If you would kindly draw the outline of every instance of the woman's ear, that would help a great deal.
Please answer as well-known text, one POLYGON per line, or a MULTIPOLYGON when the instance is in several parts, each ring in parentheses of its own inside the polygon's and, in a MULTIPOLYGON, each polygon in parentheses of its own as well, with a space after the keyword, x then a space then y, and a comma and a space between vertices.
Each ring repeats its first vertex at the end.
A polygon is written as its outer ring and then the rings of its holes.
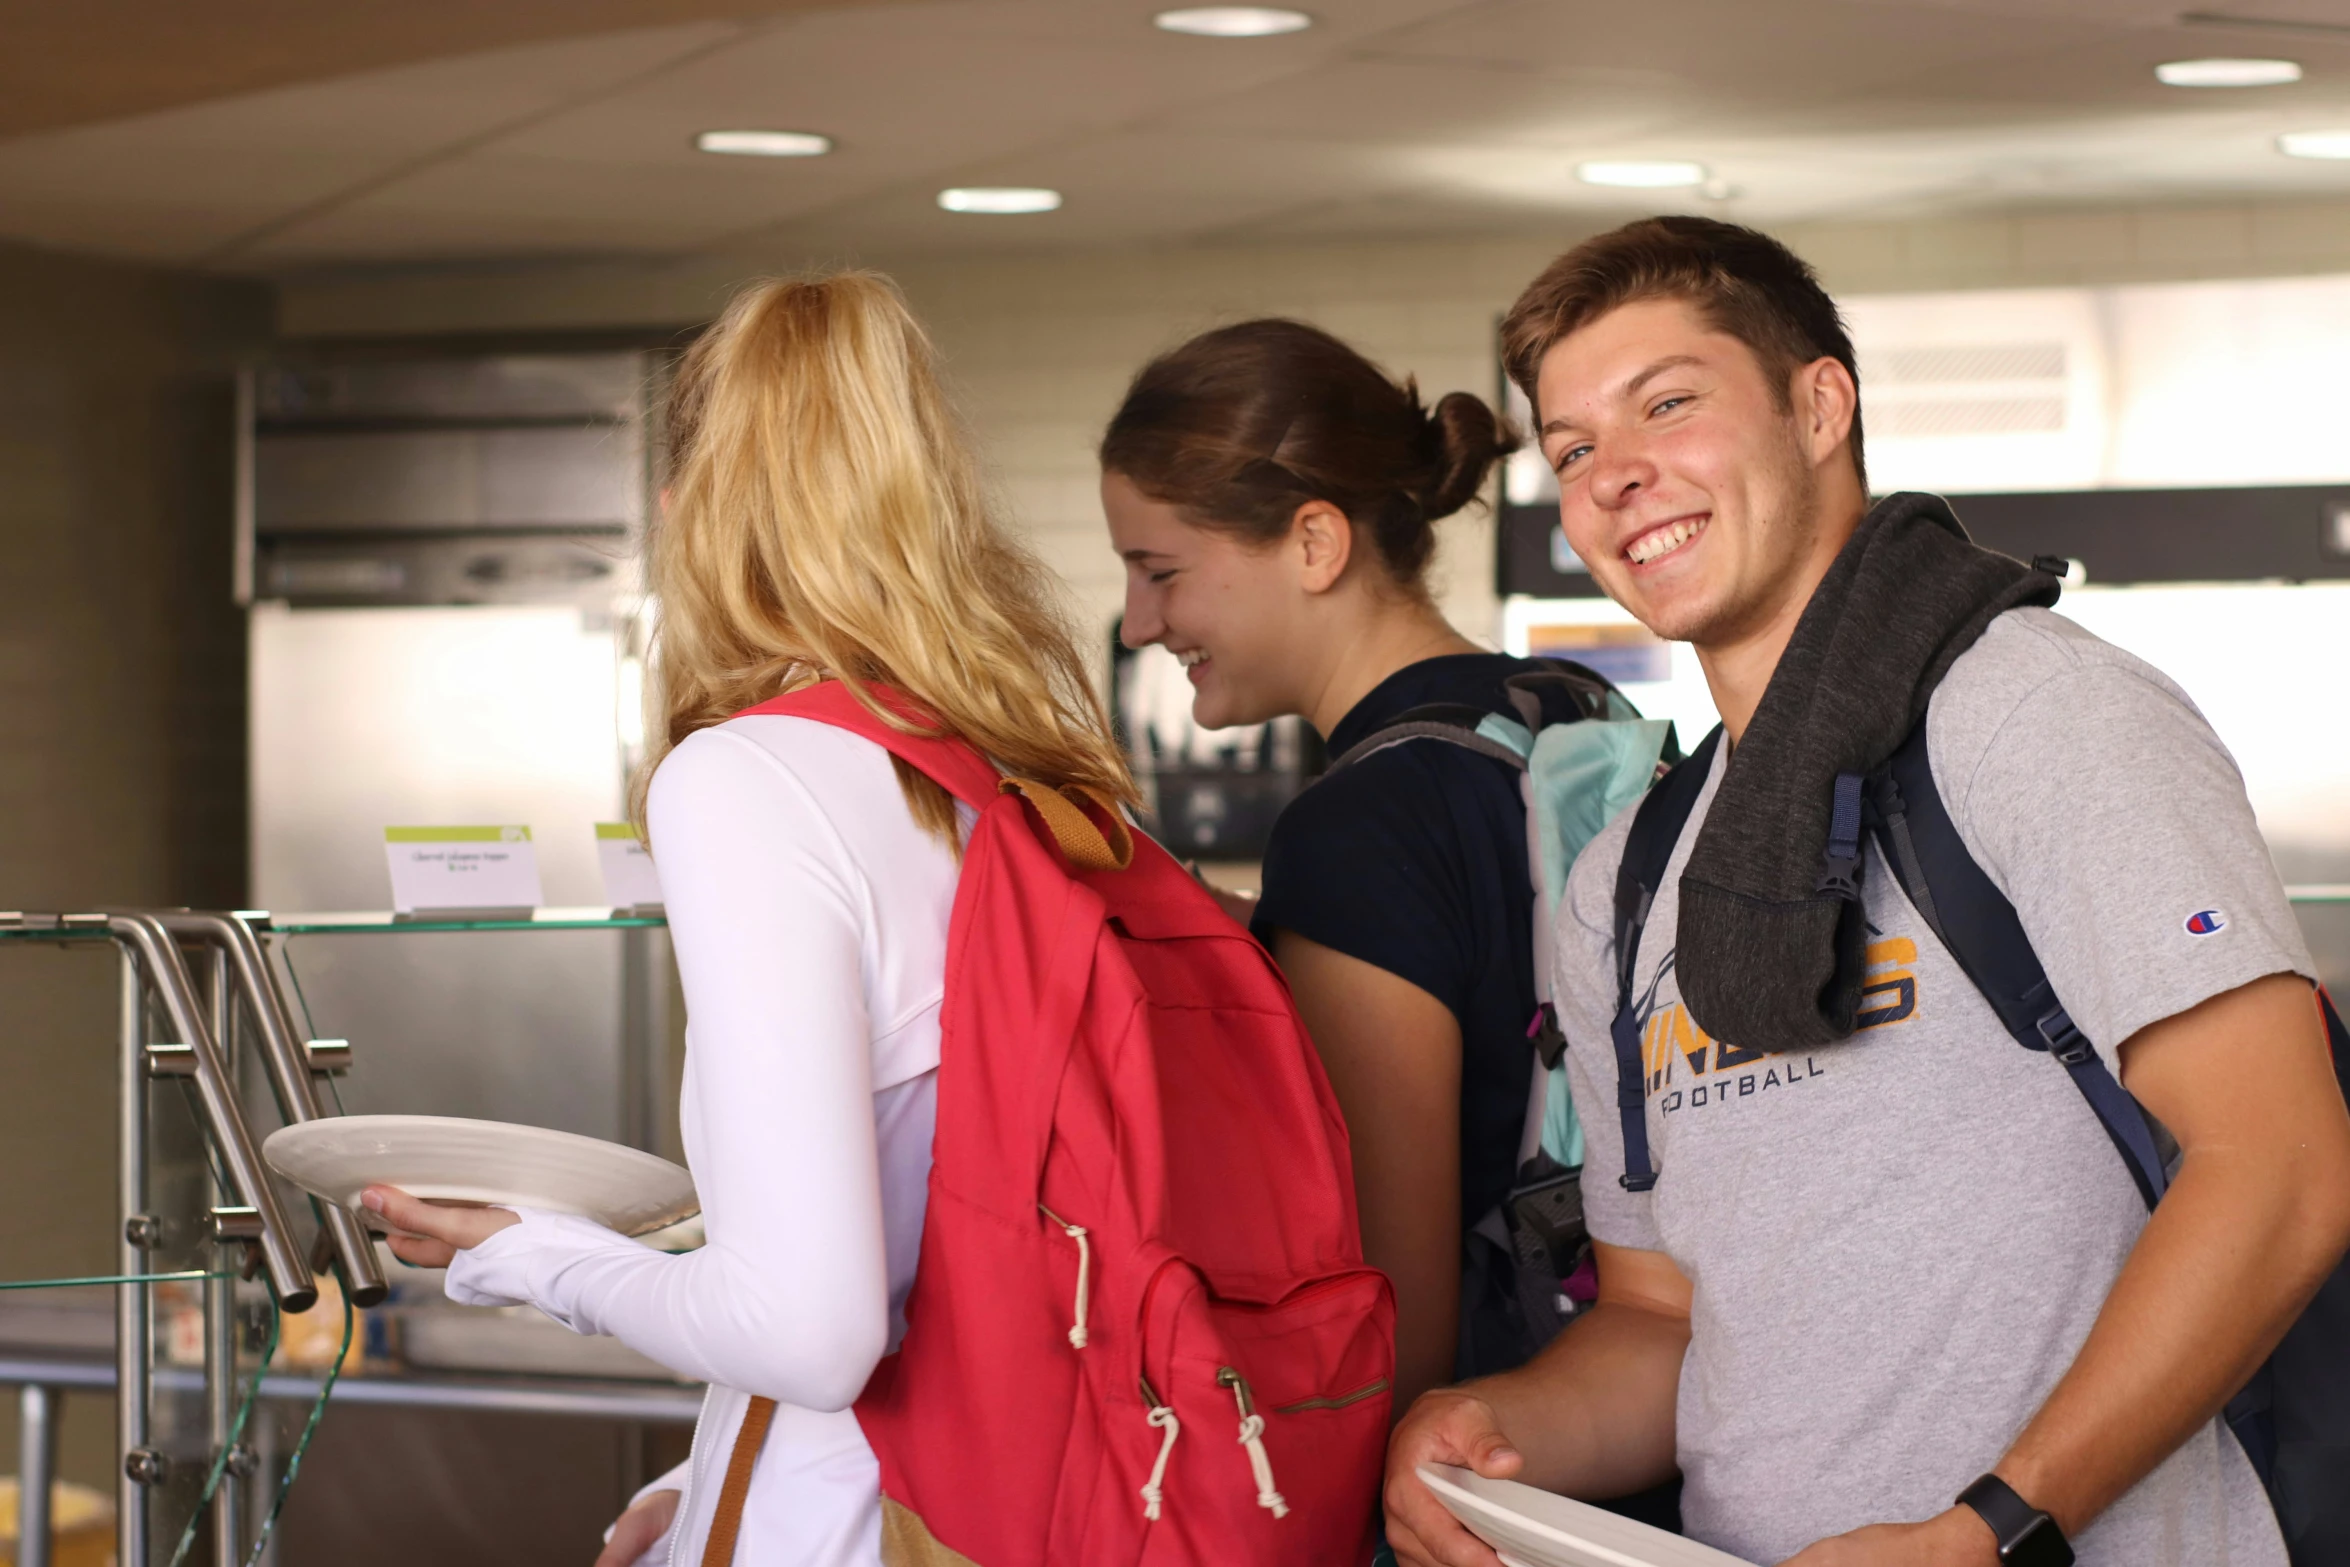
POLYGON ((1302 504, 1293 515, 1291 531, 1292 547, 1299 553, 1300 585, 1309 594, 1327 593, 1344 575, 1352 552, 1352 524, 1343 511, 1326 501, 1314 500, 1302 504))

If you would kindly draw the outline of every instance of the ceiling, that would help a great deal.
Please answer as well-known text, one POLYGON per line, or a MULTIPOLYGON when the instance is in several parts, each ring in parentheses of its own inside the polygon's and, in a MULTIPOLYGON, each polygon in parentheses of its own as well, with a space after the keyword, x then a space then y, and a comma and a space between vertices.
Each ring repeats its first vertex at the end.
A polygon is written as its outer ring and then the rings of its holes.
POLYGON ((231 273, 774 249, 813 257, 1508 231, 1640 207, 1643 197, 1578 184, 1577 161, 1613 157, 1696 158, 1716 175, 1715 194, 1666 193, 1645 202, 1765 222, 1890 217, 2020 206, 2350 196, 2350 163, 2285 159, 2272 144, 2287 129, 2350 128, 2350 0, 2239 0, 2233 22, 2198 20, 2155 0, 1310 0, 1318 25, 1291 36, 1243 41, 1175 37, 1150 26, 1151 0, 887 0, 795 7, 760 0, 403 0, 397 8, 251 0, 189 10, 181 0, 89 0, 44 11, 41 67, 18 48, 0 75, 0 238, 231 273), (2157 61, 2204 55, 2285 55, 2305 67, 2298 85, 2234 91, 2173 90, 2153 80, 2157 61), (800 160, 715 157, 692 149, 696 130, 745 126, 819 130, 837 139, 832 156, 800 160), (1051 185, 1067 196, 1061 211, 1027 218, 945 214, 933 198, 945 184, 1051 185))

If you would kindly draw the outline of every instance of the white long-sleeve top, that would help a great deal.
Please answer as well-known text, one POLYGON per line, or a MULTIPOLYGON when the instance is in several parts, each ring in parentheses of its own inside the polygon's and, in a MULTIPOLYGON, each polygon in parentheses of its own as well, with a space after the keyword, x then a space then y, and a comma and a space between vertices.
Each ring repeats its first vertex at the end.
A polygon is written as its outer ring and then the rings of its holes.
POLYGON ((878 1465, 849 1408, 881 1356, 897 1342, 917 1256, 931 1155, 946 939, 958 868, 949 848, 913 824, 885 750, 837 728, 802 719, 759 715, 693 734, 660 765, 649 799, 650 826, 689 1018, 681 1129, 703 1208, 707 1245, 667 1256, 580 1218, 532 1212, 452 1263, 446 1292, 460 1304, 532 1304, 579 1332, 609 1334, 676 1371, 711 1383, 688 1464, 653 1484, 685 1491, 670 1537, 645 1560, 698 1565, 737 1428, 753 1393, 780 1404, 753 1479, 734 1558, 739 1567, 875 1567, 879 1560, 878 1465))

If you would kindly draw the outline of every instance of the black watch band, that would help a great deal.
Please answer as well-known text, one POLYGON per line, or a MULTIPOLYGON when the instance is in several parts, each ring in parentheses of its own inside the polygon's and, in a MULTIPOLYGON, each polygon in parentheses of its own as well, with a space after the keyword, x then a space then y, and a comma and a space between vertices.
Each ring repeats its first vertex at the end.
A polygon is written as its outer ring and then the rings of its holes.
POLYGON ((2009 1567, 2070 1567, 2075 1558, 2071 1546, 2049 1515, 2032 1507, 1996 1474, 1985 1474, 1960 1493, 1956 1501, 1973 1509, 1987 1523, 1997 1540, 2000 1560, 2009 1567))

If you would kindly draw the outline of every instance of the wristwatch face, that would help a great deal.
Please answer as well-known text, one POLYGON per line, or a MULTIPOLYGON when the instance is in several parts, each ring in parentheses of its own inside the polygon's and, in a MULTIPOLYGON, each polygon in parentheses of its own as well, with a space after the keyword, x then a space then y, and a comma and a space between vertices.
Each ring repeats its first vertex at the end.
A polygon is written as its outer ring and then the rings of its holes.
POLYGON ((2001 1551, 2002 1560, 2011 1567, 2073 1567, 2074 1553, 2058 1527, 2046 1514, 2038 1514, 2019 1537, 2001 1551))

